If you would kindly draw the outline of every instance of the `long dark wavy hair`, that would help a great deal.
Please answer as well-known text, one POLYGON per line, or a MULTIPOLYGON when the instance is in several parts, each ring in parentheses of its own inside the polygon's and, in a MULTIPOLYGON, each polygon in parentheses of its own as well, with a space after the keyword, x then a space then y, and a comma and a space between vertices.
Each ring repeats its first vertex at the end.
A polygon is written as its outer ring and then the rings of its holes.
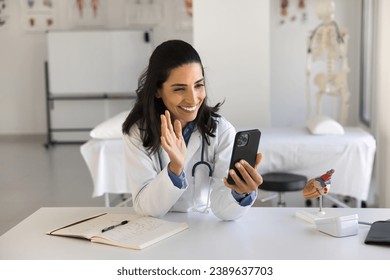
MULTIPOLYGON (((180 40, 169 40, 159 45, 152 54, 149 60, 149 64, 138 80, 138 87, 136 91, 137 97, 135 104, 122 126, 122 134, 129 134, 132 126, 137 123, 139 127, 143 146, 152 152, 156 152, 160 146, 161 124, 160 115, 165 113, 166 108, 161 98, 156 98, 155 93, 161 88, 163 84, 168 78, 171 70, 184 65, 192 63, 199 63, 201 67, 203 76, 204 76, 204 69, 199 55, 195 49, 188 43, 180 40)), ((202 135, 208 145, 210 144, 209 137, 214 137, 217 124, 216 118, 221 117, 217 113, 223 103, 218 103, 213 107, 207 106, 207 95, 199 109, 198 114, 195 120, 195 125, 202 135)))

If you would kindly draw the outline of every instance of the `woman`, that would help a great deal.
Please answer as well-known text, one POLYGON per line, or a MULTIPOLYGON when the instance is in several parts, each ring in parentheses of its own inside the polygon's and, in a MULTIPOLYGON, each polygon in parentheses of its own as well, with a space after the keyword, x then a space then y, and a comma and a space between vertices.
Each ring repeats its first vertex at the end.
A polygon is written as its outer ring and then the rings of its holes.
MULTIPOLYGON (((233 170, 229 171, 236 184, 228 184, 226 180, 235 134, 235 129, 231 124, 217 113, 221 105, 219 102, 215 107, 208 107, 205 87, 204 70, 199 55, 190 44, 179 40, 171 40, 163 43, 156 48, 150 58, 148 67, 139 80, 136 103, 123 124, 124 144, 127 172, 135 211, 141 214, 159 217, 164 215, 169 211, 179 211, 183 212, 194 211, 207 212, 209 207, 216 216, 224 220, 231 220, 239 218, 248 210, 255 200, 258 187, 262 182, 262 176, 244 160, 236 166, 245 180, 241 180, 233 170)), ((257 154, 256 165, 261 161, 261 154, 257 154)))

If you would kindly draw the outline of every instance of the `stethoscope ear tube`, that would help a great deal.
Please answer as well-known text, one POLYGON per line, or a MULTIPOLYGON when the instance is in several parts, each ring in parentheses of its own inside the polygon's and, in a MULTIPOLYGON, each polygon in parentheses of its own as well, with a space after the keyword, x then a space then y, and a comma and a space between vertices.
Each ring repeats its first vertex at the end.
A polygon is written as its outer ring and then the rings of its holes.
POLYGON ((195 171, 198 166, 203 164, 207 166, 209 170, 209 172, 208 176, 211 177, 213 172, 212 169, 211 165, 208 162, 204 161, 204 150, 205 144, 204 137, 202 137, 202 141, 201 156, 201 160, 194 164, 193 168, 192 169, 192 174, 193 178, 195 175, 195 171))

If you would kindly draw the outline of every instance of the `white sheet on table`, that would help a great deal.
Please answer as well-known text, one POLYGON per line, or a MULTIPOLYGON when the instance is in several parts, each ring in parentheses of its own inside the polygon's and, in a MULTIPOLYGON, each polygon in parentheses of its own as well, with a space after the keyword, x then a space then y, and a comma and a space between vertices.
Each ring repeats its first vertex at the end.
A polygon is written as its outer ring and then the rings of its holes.
POLYGON ((374 139, 371 135, 360 128, 352 128, 346 127, 344 135, 311 135, 306 128, 268 128, 262 130, 262 137, 260 145, 260 150, 263 154, 263 158, 262 163, 259 167, 260 172, 263 173, 274 171, 286 171, 305 175, 310 179, 321 175, 332 168, 336 171, 332 176, 331 193, 349 196, 362 200, 367 200, 371 179, 374 158, 376 147, 376 143, 374 139))
POLYGON ((93 197, 101 196, 106 193, 121 194, 130 193, 127 183, 125 171, 125 164, 123 152, 123 144, 122 139, 108 139, 106 140, 92 139, 81 146, 80 150, 91 174, 94 186, 93 197))

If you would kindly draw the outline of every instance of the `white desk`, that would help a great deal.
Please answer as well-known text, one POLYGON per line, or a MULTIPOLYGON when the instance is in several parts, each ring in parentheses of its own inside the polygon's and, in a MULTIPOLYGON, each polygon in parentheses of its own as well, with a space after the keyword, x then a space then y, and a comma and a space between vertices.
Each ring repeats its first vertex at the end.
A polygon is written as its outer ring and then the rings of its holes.
MULTIPOLYGON (((114 260, 127 259, 147 260, 151 259, 170 260, 208 259, 213 260, 240 260, 244 259, 253 260, 259 259, 278 260, 284 260, 296 259, 301 260, 342 259, 355 260, 362 259, 366 260, 375 259, 389 260, 390 256, 389 248, 384 246, 365 245, 364 240, 369 229, 367 225, 359 225, 358 235, 341 238, 332 237, 316 230, 314 225, 295 217, 295 213, 303 208, 273 208, 253 207, 242 219, 231 222, 222 222, 212 214, 188 213, 169 213, 164 219, 175 221, 185 222, 189 223, 189 229, 140 251, 121 248, 100 244, 92 243, 86 240, 45 235, 46 231, 90 215, 105 211, 113 213, 132 211, 132 208, 42 208, 0 237, 0 259, 14 260, 19 259, 62 259, 110 259, 114 260)), ((348 208, 331 208, 326 211, 337 211, 341 214, 358 214, 361 221, 372 222, 390 218, 390 209, 348 208)))
MULTIPOLYGON (((263 159, 258 171, 263 174, 267 172, 278 171, 292 172, 304 175, 310 178, 317 177, 332 168, 336 170, 332 178, 332 185, 331 194, 336 194, 353 197, 359 200, 367 200, 370 186, 376 143, 372 135, 357 127, 345 128, 345 135, 337 135, 321 136, 312 134, 305 128, 263 128, 260 143, 259 151, 263 153, 263 159)), ((109 193, 118 194, 130 193, 126 180, 123 151, 123 144, 121 139, 100 140, 93 139, 81 146, 80 151, 90 171, 94 185, 93 196, 101 196, 109 193)))

